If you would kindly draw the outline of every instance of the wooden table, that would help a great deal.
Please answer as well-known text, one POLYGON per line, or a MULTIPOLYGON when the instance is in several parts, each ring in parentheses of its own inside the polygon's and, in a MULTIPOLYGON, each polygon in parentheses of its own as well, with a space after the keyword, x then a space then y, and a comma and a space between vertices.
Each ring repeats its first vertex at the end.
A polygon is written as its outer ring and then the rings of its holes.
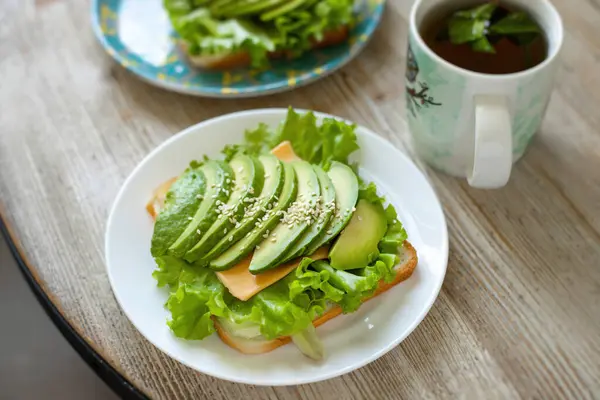
POLYGON ((1 0, 0 5, 0 209, 3 228, 30 284, 60 329, 106 381, 121 394, 165 398, 200 398, 223 399, 254 398, 284 399, 359 398, 591 398, 600 396, 600 69, 600 4, 595 0, 555 0, 567 28, 559 81, 542 128, 525 158, 516 165, 509 186, 499 191, 482 191, 469 188, 465 182, 436 173, 415 160, 429 176, 444 205, 450 233, 450 257, 447 275, 441 294, 426 319, 401 345, 374 363, 348 375, 320 383, 296 387, 264 388, 229 383, 199 374, 166 357, 138 334, 119 308, 111 292, 103 261, 103 235, 109 207, 126 176, 151 149, 183 128, 205 119, 242 109, 291 105, 340 115, 372 128, 414 157, 404 119, 403 71, 405 59, 408 0, 390 1, 381 27, 360 57, 338 73, 315 84, 284 94, 256 99, 220 101, 182 96, 148 86, 112 62, 97 43, 90 28, 88 3, 80 0, 1 0))

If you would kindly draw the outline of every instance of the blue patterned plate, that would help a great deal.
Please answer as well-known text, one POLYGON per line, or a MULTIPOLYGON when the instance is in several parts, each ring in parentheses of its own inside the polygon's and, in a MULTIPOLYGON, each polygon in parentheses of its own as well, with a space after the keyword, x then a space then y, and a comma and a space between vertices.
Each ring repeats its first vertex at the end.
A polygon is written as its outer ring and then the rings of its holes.
POLYGON ((168 17, 162 6, 162 0, 92 0, 92 18, 94 30, 99 40, 108 53, 123 66, 148 82, 166 89, 188 94, 210 97, 250 97, 284 91, 311 82, 336 70, 351 60, 365 45, 381 19, 384 7, 384 0, 359 0, 357 24, 352 28, 349 40, 341 45, 309 52, 299 59, 288 61, 273 61, 270 68, 261 70, 249 68, 232 71, 215 72, 196 69, 187 64, 185 56, 178 51, 168 17))

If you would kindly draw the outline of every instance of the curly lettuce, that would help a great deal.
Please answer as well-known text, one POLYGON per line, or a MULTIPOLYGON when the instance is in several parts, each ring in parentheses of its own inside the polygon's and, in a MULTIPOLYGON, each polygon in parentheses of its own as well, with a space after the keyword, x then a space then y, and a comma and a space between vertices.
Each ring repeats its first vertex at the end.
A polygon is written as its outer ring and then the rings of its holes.
POLYGON ((290 299, 294 299, 296 295, 308 289, 319 289, 326 300, 339 305, 344 313, 350 313, 357 310, 367 297, 371 297, 377 288, 380 281, 391 282, 395 276, 394 268, 400 258, 394 254, 380 254, 372 264, 359 269, 344 271, 335 269, 325 261, 314 261, 308 258, 304 259, 302 263, 295 271, 296 279, 290 282, 290 299))
POLYGON ((293 299, 290 293, 291 283, 297 278, 292 274, 265 289, 247 301, 242 301, 232 296, 218 278, 214 271, 207 268, 191 264, 174 257, 164 256, 156 258, 157 268, 153 274, 159 286, 169 285, 171 292, 165 306, 171 313, 171 318, 167 323, 174 334, 178 337, 190 340, 200 340, 212 334, 215 330, 212 317, 226 318, 235 324, 244 325, 253 324, 259 327, 261 335, 268 339, 296 334, 306 329, 316 317, 322 314, 325 309, 325 296, 315 289, 308 287, 294 293, 293 299))
POLYGON ((289 141, 297 155, 304 160, 328 170, 332 162, 336 161, 348 164, 350 155, 359 148, 355 131, 356 126, 333 118, 325 118, 320 124, 312 111, 302 114, 298 113, 290 107, 285 120, 276 130, 271 130, 266 124, 261 124, 255 129, 246 131, 244 144, 236 146, 228 146, 224 151, 226 155, 230 156, 236 152, 241 151, 251 154, 267 153, 275 146, 283 141, 289 141))

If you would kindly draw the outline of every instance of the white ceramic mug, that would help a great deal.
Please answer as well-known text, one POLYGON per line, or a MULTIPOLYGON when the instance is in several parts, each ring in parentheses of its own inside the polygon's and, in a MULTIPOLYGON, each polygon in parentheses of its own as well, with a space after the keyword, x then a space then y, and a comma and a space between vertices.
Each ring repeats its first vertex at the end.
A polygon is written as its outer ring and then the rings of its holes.
MULTIPOLYGON (((506 1, 530 13, 547 35, 548 57, 540 64, 522 72, 500 75, 484 74, 464 69, 451 64, 434 53, 425 43, 420 34, 420 29, 424 19, 431 11, 450 2, 458 7, 462 4, 453 0, 417 0, 411 9, 406 79, 407 118, 417 152, 424 160, 435 168, 452 175, 466 177, 471 186, 482 188, 496 188, 504 186, 509 178, 513 163, 523 155, 535 132, 539 129, 551 95, 558 58, 558 54, 563 42, 563 25, 558 12, 548 0, 518 0, 506 1)), ((465 6, 473 5, 474 1, 464 1, 465 6)))

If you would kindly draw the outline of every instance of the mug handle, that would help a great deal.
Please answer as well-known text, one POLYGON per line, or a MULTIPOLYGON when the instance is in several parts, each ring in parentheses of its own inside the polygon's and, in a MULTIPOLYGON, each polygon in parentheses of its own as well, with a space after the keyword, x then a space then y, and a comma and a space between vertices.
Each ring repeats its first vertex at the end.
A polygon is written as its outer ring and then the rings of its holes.
POLYGON ((499 188, 505 186, 509 179, 512 167, 512 135, 511 118, 506 97, 497 95, 478 95, 474 97, 475 117, 475 131, 473 161, 472 169, 467 178, 469 185, 476 188, 489 189, 499 188))

